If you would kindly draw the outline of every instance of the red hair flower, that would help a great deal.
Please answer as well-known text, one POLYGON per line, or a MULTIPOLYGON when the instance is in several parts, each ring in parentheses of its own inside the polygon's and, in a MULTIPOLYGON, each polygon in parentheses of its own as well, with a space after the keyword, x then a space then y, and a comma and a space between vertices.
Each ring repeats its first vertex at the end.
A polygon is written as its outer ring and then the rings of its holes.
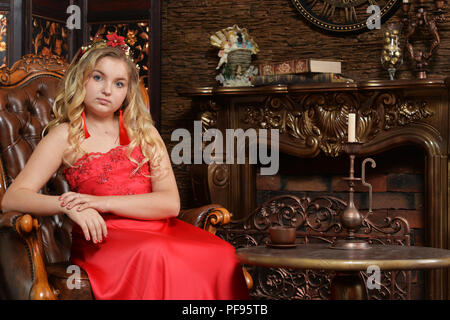
MULTIPOLYGON (((76 63, 78 63, 82 56, 87 52, 93 48, 118 47, 116 48, 120 49, 129 60, 134 63, 133 57, 130 52, 130 48, 125 42, 125 37, 117 35, 115 32, 110 34, 106 35, 107 41, 100 34, 96 34, 92 43, 88 45, 81 48, 78 55, 74 61, 76 63)), ((136 67, 139 71, 139 67, 136 63, 136 67)))
POLYGON ((119 36, 115 33, 111 34, 109 34, 106 36, 108 40, 107 45, 108 46, 112 47, 121 46, 125 44, 124 38, 123 36, 119 36))

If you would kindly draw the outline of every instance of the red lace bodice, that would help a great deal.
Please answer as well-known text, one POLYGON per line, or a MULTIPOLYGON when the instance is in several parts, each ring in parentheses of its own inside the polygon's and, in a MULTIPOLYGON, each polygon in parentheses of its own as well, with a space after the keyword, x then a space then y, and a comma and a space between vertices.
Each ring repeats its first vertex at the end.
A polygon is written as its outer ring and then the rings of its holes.
MULTIPOLYGON (((77 160, 72 167, 68 167, 64 169, 64 173, 72 191, 81 193, 101 196, 143 194, 151 192, 151 182, 148 176, 150 172, 148 163, 143 166, 136 172, 137 165, 131 161, 127 156, 127 146, 118 146, 105 153, 97 152, 87 153, 77 160)), ((139 146, 130 153, 132 158, 139 162, 144 158, 139 146)))

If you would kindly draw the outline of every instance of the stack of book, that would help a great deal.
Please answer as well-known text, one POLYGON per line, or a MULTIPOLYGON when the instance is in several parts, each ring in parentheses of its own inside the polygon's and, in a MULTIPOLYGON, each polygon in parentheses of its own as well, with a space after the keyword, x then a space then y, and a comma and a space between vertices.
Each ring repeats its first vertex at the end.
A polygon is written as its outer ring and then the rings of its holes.
POLYGON ((336 60, 303 59, 296 59, 279 63, 262 64, 258 66, 258 75, 252 78, 252 84, 255 86, 264 85, 287 84, 312 83, 337 82, 354 82, 354 81, 341 75, 341 62, 336 60))

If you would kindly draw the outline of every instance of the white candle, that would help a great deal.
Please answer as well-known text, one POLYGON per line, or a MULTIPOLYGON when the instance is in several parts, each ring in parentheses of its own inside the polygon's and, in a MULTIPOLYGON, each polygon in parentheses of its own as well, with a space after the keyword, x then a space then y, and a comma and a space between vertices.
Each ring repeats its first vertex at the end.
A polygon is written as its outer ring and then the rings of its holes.
POLYGON ((354 113, 349 113, 348 116, 348 142, 356 142, 355 132, 356 124, 356 114, 354 113))

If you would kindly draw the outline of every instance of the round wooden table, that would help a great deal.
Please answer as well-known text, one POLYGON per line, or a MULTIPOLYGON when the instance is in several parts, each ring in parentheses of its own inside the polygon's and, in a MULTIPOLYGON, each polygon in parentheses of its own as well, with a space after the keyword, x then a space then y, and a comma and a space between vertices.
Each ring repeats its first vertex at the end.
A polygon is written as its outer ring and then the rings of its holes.
POLYGON ((332 249, 329 244, 297 244, 296 248, 270 248, 264 245, 237 249, 236 254, 241 263, 270 267, 327 270, 337 271, 331 283, 331 299, 367 299, 365 285, 358 271, 367 271, 369 267, 378 267, 380 271, 432 269, 450 267, 450 250, 426 247, 385 245, 372 245, 370 249, 364 250, 348 250, 332 249))

